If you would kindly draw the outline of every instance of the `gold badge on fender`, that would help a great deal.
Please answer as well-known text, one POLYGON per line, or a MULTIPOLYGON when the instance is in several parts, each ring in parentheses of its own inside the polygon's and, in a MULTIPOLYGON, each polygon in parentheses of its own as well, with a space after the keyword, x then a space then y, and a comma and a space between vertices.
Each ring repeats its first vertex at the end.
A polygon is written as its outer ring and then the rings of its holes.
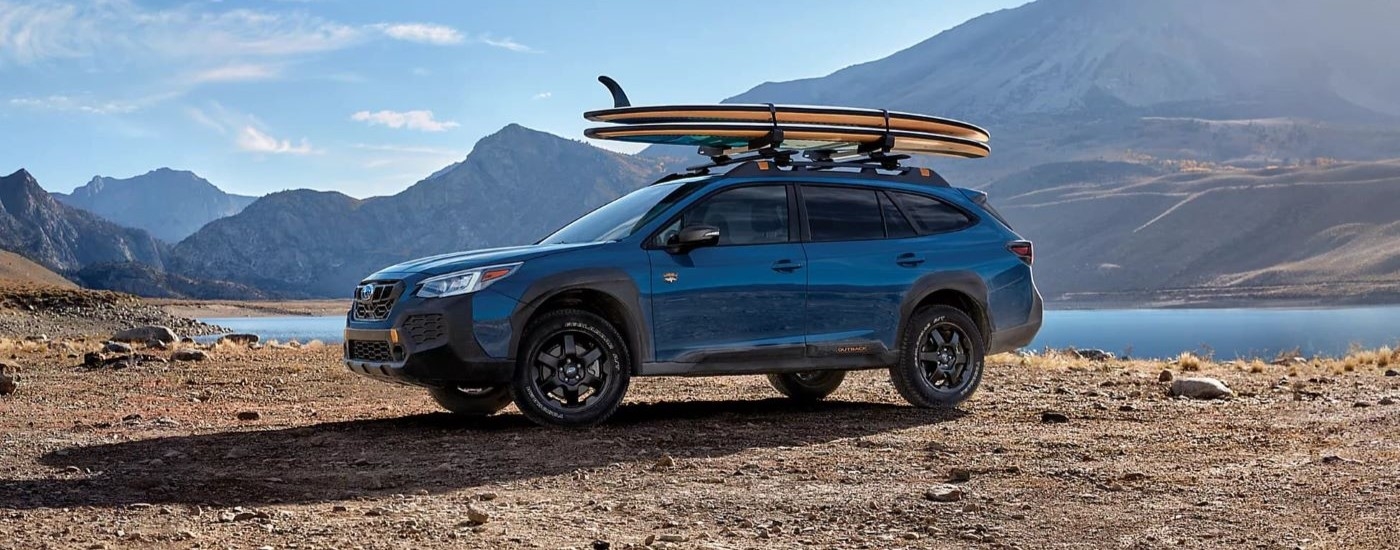
POLYGON ((678 274, 674 272, 668 272, 663 275, 663 280, 667 283, 675 283, 678 279, 678 274))

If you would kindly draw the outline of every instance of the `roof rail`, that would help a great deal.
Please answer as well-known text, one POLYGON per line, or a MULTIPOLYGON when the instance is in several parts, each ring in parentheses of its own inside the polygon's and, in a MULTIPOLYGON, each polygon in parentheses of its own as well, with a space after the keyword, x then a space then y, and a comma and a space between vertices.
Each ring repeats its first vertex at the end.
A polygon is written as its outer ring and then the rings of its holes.
POLYGON ((892 169, 883 163, 888 159, 878 158, 874 160, 868 158, 832 160, 796 161, 791 158, 795 151, 777 151, 764 156, 757 151, 753 154, 733 158, 726 162, 702 166, 690 171, 669 174, 652 183, 659 184, 684 178, 711 174, 710 168, 734 166, 723 174, 728 177, 760 177, 799 176, 805 178, 840 178, 859 177, 941 187, 952 187, 948 181, 931 168, 914 166, 906 167, 896 166, 892 169))

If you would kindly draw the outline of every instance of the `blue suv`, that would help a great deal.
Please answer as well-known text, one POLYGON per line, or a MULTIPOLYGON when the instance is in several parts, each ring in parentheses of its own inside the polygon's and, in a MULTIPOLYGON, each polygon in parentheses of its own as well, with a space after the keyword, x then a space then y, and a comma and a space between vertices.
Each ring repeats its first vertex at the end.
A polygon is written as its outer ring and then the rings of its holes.
POLYGON ((352 371, 378 379, 426 387, 441 406, 463 415, 489 415, 514 402, 527 417, 541 424, 577 426, 602 422, 617 409, 633 376, 765 374, 778 391, 797 400, 818 400, 835 391, 849 369, 889 369, 894 387, 908 402, 921 407, 953 407, 971 396, 982 379, 984 356, 1028 345, 1042 324, 1042 301, 1032 279, 1033 245, 1016 234, 978 191, 956 188, 928 168, 825 162, 795 162, 781 156, 733 164, 725 174, 699 173, 669 176, 592 211, 533 245, 456 253, 404 262, 369 276, 357 287, 345 334, 345 363, 352 371))

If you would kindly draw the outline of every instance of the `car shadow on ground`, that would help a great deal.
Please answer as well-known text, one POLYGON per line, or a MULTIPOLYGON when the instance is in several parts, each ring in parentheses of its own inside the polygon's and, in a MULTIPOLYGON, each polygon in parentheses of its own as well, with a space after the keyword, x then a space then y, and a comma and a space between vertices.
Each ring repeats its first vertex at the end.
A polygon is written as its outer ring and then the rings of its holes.
POLYGON ((592 429, 568 430, 537 427, 517 413, 469 421, 446 414, 427 414, 397 418, 344 421, 273 430, 243 430, 74 447, 42 455, 40 463, 56 468, 51 477, 0 483, 0 508, 118 507, 137 503, 218 506, 252 506, 277 503, 314 503, 397 494, 440 493, 526 479, 587 472, 601 468, 651 468, 665 455, 680 461, 726 456, 752 449, 821 444, 953 420, 965 414, 957 410, 938 411, 886 404, 832 401, 803 405, 782 398, 753 401, 689 401, 624 405, 608 423, 592 429))

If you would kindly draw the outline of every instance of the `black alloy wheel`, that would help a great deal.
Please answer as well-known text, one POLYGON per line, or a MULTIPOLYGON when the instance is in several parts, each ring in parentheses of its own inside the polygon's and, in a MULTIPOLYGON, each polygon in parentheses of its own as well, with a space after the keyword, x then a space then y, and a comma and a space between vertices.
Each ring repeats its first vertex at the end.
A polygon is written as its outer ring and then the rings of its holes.
POLYGON ((546 314, 532 324, 521 355, 517 361, 517 371, 512 389, 516 404, 532 421, 548 425, 573 426, 594 424, 605 420, 619 406, 629 384, 630 355, 620 335, 607 321, 589 312, 578 310, 560 310, 546 314))
POLYGON ((971 397, 980 383, 984 369, 985 341, 978 326, 967 313, 951 306, 937 305, 920 309, 913 314, 905 327, 898 362, 890 368, 892 383, 905 399, 916 406, 932 408, 952 408, 971 397))

